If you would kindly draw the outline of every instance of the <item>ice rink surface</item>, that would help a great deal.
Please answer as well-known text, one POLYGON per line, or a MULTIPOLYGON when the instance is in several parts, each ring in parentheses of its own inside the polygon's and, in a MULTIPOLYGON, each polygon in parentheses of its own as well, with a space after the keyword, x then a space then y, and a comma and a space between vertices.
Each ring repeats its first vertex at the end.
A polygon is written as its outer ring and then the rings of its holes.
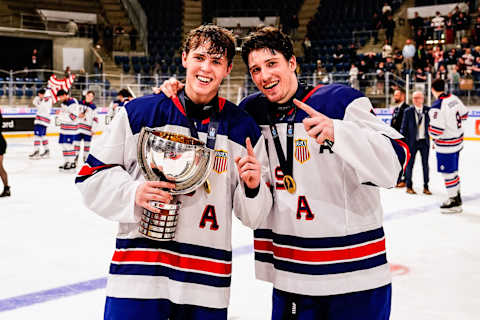
MULTIPOLYGON (((50 137, 51 159, 31 161, 26 158, 32 150, 32 139, 21 138, 9 139, 5 163, 12 189, 12 197, 0 200, 0 251, 0 319, 10 320, 27 319, 51 319, 87 320, 102 319, 105 296, 105 279, 114 249, 116 223, 108 221, 94 214, 83 206, 80 195, 74 185, 74 174, 60 173, 57 168, 62 163, 57 138, 50 137)), ((430 151, 430 189, 434 195, 428 196, 421 194, 423 185, 420 158, 418 154, 414 172, 414 186, 418 195, 407 195, 404 189, 381 190, 384 209, 388 259, 393 273, 392 320, 469 320, 480 319, 480 141, 467 141, 460 157, 460 173, 464 212, 456 215, 441 215, 438 208, 440 203, 447 196, 441 176, 437 174, 434 151, 430 151)), ((229 319, 269 319, 271 310, 271 285, 254 279, 252 232, 235 219, 233 237, 234 259, 229 319)))

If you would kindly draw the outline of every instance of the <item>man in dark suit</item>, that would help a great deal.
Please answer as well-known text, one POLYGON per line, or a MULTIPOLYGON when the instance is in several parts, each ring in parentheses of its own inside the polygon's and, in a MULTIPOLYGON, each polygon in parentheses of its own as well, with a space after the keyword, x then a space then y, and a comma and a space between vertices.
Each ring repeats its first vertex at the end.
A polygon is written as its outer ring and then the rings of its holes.
MULTIPOLYGON (((398 89, 394 91, 393 98, 393 104, 394 108, 392 116, 391 125, 393 128, 400 132, 401 127, 404 115, 404 111, 410 106, 405 102, 405 93, 402 89, 398 89)), ((406 186, 404 174, 406 173, 401 173, 398 179, 396 187, 401 188, 406 186)))
POLYGON ((410 150, 411 156, 410 160, 407 166, 405 175, 406 179, 407 193, 412 194, 417 194, 413 189, 412 178, 412 173, 417 151, 420 151, 422 161, 424 184, 423 194, 431 195, 428 185, 429 181, 429 167, 428 163, 430 143, 429 139, 428 128, 430 120, 428 114, 429 108, 423 105, 424 101, 424 94, 420 91, 416 91, 412 94, 413 105, 405 110, 400 131, 404 136, 407 144, 410 150))

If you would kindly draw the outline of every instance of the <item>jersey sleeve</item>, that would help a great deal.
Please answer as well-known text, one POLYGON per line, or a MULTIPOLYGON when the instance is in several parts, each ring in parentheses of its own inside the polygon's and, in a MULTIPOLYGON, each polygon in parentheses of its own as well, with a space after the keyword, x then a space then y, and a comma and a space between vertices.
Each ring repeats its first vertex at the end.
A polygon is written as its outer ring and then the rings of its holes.
POLYGON ((336 153, 356 171, 358 178, 361 183, 390 188, 396 184, 399 173, 406 164, 408 160, 408 147, 399 140, 403 137, 396 130, 387 125, 373 114, 373 108, 368 98, 361 97, 354 100, 347 106, 343 120, 333 120, 334 124, 334 137, 335 141, 332 150, 336 153))
POLYGON ((446 126, 445 121, 445 116, 443 112, 442 113, 441 104, 437 99, 436 103, 434 103, 429 111, 430 124, 428 129, 429 133, 432 138, 432 139, 436 139, 442 136, 446 126))
POLYGON ((75 181, 77 187, 80 191, 84 203, 88 208, 104 218, 114 221, 125 223, 134 223, 139 221, 143 209, 135 205, 135 196, 137 188, 141 182, 135 179, 132 172, 127 172, 127 168, 131 168, 136 158, 136 148, 131 148, 134 138, 129 123, 128 117, 126 112, 123 108, 111 124, 95 143, 85 165, 81 169, 78 174, 75 181))
MULTIPOLYGON (((254 146, 255 155, 261 166, 261 179, 258 192, 254 197, 247 196, 244 184, 238 174, 238 170, 235 163, 234 176, 234 188, 233 203, 234 213, 243 224, 253 229, 257 228, 269 214, 273 203, 271 191, 269 186, 271 185, 270 172, 268 158, 264 138, 258 130, 258 138, 255 144, 253 139, 251 139, 254 146)), ((244 157, 247 153, 245 146, 241 146, 241 150, 236 156, 244 157)))

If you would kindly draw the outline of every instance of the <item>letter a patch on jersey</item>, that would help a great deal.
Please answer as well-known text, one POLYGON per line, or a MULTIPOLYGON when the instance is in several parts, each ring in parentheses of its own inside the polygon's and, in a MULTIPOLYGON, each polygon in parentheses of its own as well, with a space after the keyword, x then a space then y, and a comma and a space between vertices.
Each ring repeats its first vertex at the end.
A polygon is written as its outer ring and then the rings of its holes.
POLYGON ((217 150, 216 153, 214 163, 213 170, 219 174, 220 174, 226 171, 227 169, 228 156, 228 152, 223 150, 217 150))
POLYGON ((306 139, 296 139, 295 142, 295 150, 294 155, 296 160, 302 164, 310 159, 310 152, 309 152, 306 139))

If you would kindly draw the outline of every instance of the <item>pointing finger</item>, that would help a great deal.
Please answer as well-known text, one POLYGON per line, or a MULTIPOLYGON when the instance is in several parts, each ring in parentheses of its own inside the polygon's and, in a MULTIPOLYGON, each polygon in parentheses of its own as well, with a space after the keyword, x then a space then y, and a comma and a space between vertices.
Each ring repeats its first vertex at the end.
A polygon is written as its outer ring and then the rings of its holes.
POLYGON ((251 156, 255 157, 255 154, 252 146, 251 141, 249 137, 247 137, 246 140, 246 144, 248 155, 251 156))
POLYGON ((311 117, 317 116, 321 114, 320 113, 308 105, 304 103, 297 99, 294 99, 293 101, 295 105, 304 111, 311 117))

